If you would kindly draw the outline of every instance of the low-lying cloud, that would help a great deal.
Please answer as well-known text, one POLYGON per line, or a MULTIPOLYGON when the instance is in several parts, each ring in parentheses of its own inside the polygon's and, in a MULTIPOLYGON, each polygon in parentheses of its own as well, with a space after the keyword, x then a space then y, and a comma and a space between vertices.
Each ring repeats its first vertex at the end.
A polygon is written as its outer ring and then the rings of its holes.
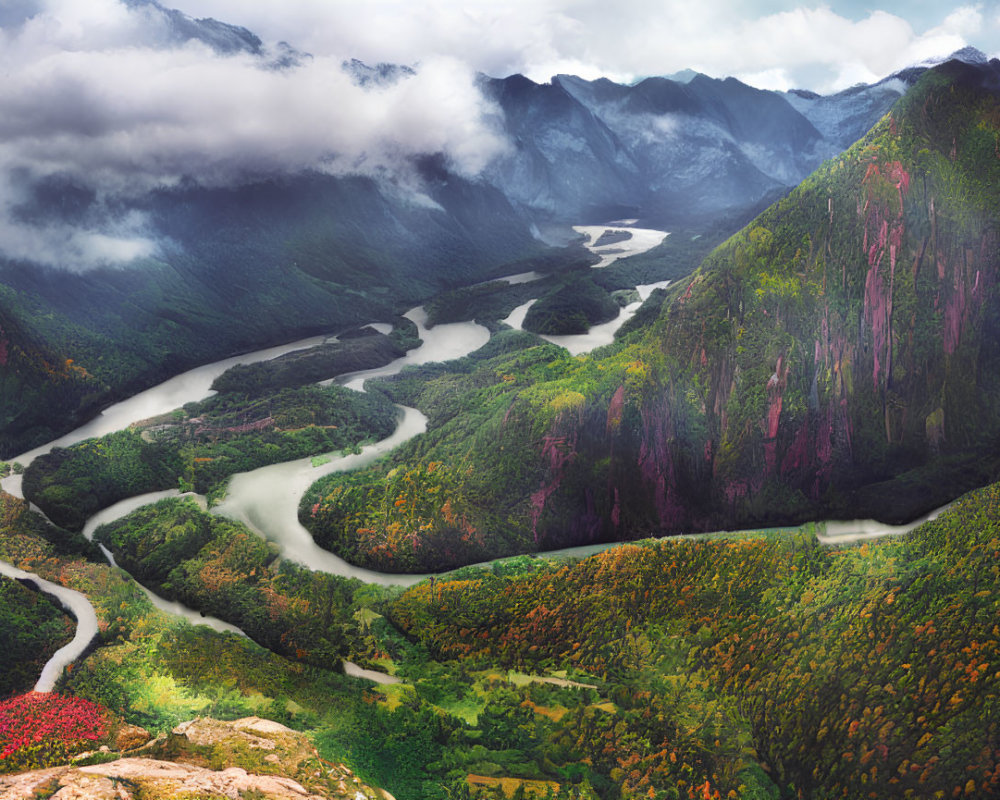
POLYGON ((149 191, 192 181, 211 187, 308 170, 376 176, 424 203, 412 166, 415 155, 442 154, 453 171, 471 177, 508 148, 499 111, 477 89, 476 72, 500 77, 519 71, 540 82, 559 72, 623 80, 692 68, 719 77, 731 74, 759 87, 835 90, 881 78, 899 68, 998 34, 1000 22, 980 5, 950 3, 926 15, 920 32, 901 16, 846 0, 800 6, 789 0, 734 4, 729 0, 621 0, 613 6, 598 0, 494 0, 490 2, 367 0, 363 3, 325 0, 164 0, 197 17, 210 15, 253 31, 181 18, 151 0, 0 0, 0 255, 79 268, 154 254, 156 240, 145 217, 116 210, 149 191), (25 212, 33 184, 57 179, 94 192, 96 212, 85 219, 42 219, 25 212), (415 73, 364 85, 341 64, 352 57, 414 65, 415 73), (276 42, 282 38, 314 55, 289 58, 276 42))
POLYGON ((509 146, 498 122, 500 112, 479 93, 472 70, 450 57, 425 58, 413 74, 362 86, 336 55, 301 57, 296 65, 277 69, 268 57, 250 52, 221 53, 199 40, 179 41, 165 12, 154 4, 128 6, 116 0, 42 0, 5 16, 0 34, 0 109, 0 248, 7 257, 41 260, 74 268, 150 255, 155 249, 139 216, 106 220, 93 229, 23 218, 24 186, 57 178, 94 191, 97 198, 131 199, 151 190, 193 181, 210 188, 306 170, 377 176, 401 186, 413 181, 411 159, 421 154, 442 154, 453 171, 471 177, 509 146))
POLYGON ((874 4, 860 0, 742 0, 615 0, 435 0, 429 3, 406 0, 254 0, 173 0, 191 14, 237 21, 270 38, 286 39, 317 54, 347 50, 360 59, 409 62, 428 52, 449 53, 487 74, 501 77, 518 71, 540 82, 560 72, 626 81, 693 68, 718 78, 733 75, 767 88, 801 88, 824 92, 840 90, 860 81, 871 82, 929 56, 944 56, 970 43, 992 54, 1000 48, 1000 21, 985 8, 997 5, 949 0, 930 4, 888 0, 874 4))

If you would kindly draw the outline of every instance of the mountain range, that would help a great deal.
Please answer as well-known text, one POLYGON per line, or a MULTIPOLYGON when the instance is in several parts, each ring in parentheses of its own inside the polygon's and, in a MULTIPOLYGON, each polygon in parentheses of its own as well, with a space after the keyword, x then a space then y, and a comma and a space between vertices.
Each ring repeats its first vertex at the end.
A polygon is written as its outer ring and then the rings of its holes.
POLYGON ((821 168, 706 257, 693 274, 675 282, 645 325, 635 327, 613 350, 580 361, 539 346, 416 381, 405 375, 387 389, 391 397, 433 415, 426 440, 395 452, 389 462, 350 476, 330 476, 303 500, 301 518, 319 540, 352 559, 391 570, 481 561, 502 554, 650 535, 778 525, 819 518, 873 517, 889 522, 909 521, 997 477, 998 391, 997 221, 1000 217, 997 112, 1000 62, 969 64, 955 59, 927 74, 857 143, 821 168), (447 510, 385 509, 384 497, 406 496, 417 474, 448 498, 447 510), (458 394, 453 417, 434 402, 445 384, 458 394))
MULTIPOLYGON (((108 230, 108 220, 138 221, 151 250, 127 263, 58 263, 41 237, 37 257, 0 261, 0 445, 5 458, 69 428, 116 398, 203 361, 312 332, 337 332, 337 340, 217 373, 212 395, 37 457, 0 492, 0 569, 0 653, 0 795, 211 796, 570 800, 993 797, 1000 793, 1000 458, 1000 61, 965 51, 835 95, 767 92, 691 72, 624 85, 561 75, 542 85, 521 76, 473 80, 477 151, 492 154, 472 170, 453 144, 413 149, 422 129, 354 153, 353 169, 272 169, 204 179, 195 165, 168 185, 125 192, 70 172, 18 177, 16 203, 0 207, 0 229, 65 234, 108 230), (574 356, 561 343, 623 309, 614 341, 574 356), (463 339, 463 358, 422 364, 418 340, 463 339), (71 618, 31 586, 79 594, 75 643, 71 618), (407 352, 409 367, 353 386, 407 352), (931 521, 892 531, 855 516, 906 523, 925 515, 931 521), (61 676, 30 690, 43 663, 61 676), (615 262, 637 240, 661 243, 615 262)), ((318 58, 214 20, 193 20, 152 0, 130 0, 148 38, 266 75, 294 76, 318 58)), ((356 102, 404 96, 428 68, 344 61, 332 67, 356 102)))
MULTIPOLYGON (((479 79, 480 92, 499 109, 495 124, 510 147, 474 176, 458 174, 442 154, 431 152, 409 160, 407 181, 363 174, 249 175, 232 186, 211 188, 191 179, 135 197, 107 199, 70 176, 51 175, 30 184, 15 212, 22 222, 42 228, 72 229, 140 213, 157 253, 128 263, 73 270, 17 259, 0 260, 0 455, 10 457, 84 421, 112 401, 191 366, 262 345, 388 318, 440 291, 505 273, 522 271, 527 260, 545 257, 549 265, 581 263, 581 252, 558 247, 574 237, 569 225, 629 216, 655 227, 731 233, 878 119, 924 68, 916 68, 875 84, 828 97, 768 92, 698 74, 687 82, 653 77, 632 86, 560 76, 541 86, 521 76, 479 79)), ((156 22, 159 37, 171 42, 200 41, 222 54, 242 53, 270 69, 291 71, 311 57, 283 44, 273 52, 248 30, 213 20, 195 20, 148 0, 130 5, 156 22)), ((347 61, 342 68, 366 90, 413 79, 411 68, 347 61)))

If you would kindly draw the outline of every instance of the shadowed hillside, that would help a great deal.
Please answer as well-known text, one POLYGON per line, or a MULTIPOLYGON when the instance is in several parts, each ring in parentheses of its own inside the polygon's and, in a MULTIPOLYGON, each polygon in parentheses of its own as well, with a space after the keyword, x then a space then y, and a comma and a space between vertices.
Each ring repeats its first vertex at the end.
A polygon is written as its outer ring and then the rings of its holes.
POLYGON ((319 539, 355 560, 394 569, 473 561, 503 553, 652 534, 773 524, 827 516, 907 520, 996 475, 992 445, 1000 429, 995 402, 1000 363, 997 270, 1000 109, 997 63, 975 66, 952 62, 928 74, 862 141, 828 164, 709 256, 693 276, 674 287, 655 322, 606 355, 574 360, 538 346, 425 381, 404 378, 387 389, 392 396, 430 410, 445 384, 462 396, 446 409, 436 408, 428 435, 366 473, 328 478, 303 502, 303 519, 319 539))

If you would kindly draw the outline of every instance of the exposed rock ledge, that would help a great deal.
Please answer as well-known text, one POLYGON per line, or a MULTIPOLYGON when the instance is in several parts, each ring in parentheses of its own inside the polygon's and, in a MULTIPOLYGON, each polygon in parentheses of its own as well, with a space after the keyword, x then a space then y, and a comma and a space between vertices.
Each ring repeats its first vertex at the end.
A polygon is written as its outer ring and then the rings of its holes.
POLYGON ((249 796, 271 800, 393 800, 390 794, 363 784, 348 768, 321 760, 307 739, 301 734, 272 721, 251 717, 227 723, 203 717, 180 725, 173 732, 141 748, 141 754, 91 766, 66 766, 0 777, 0 800, 47 797, 57 800, 125 800, 215 797, 236 800, 249 796))

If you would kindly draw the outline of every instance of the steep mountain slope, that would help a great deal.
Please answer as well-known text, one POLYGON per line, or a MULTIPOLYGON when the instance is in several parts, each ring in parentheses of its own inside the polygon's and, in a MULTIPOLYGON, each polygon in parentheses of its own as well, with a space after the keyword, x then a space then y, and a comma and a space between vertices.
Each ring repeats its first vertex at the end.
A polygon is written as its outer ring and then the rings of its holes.
POLYGON ((784 95, 790 105, 811 122, 829 144, 841 150, 845 149, 862 137, 872 125, 872 119, 882 117, 917 78, 923 70, 915 70, 899 76, 893 76, 873 85, 853 87, 829 96, 823 96, 812 92, 797 90, 789 91, 784 95))
MULTIPOLYGON (((102 404, 196 364, 266 344, 390 317, 428 295, 481 278, 488 271, 542 253, 546 248, 532 237, 523 218, 496 189, 451 175, 432 159, 421 165, 425 191, 421 199, 367 179, 315 175, 257 183, 231 190, 194 188, 160 193, 146 200, 143 208, 156 223, 156 237, 164 243, 161 256, 128 266, 71 273, 26 264, 0 263, 0 321, 11 354, 0 362, 0 386, 5 395, 0 422, 0 454, 10 456, 46 440, 96 412, 102 404)), ((50 186, 35 198, 32 213, 51 216, 50 198, 65 198, 68 187, 50 186)))
POLYGON ((499 159, 487 169, 487 178, 516 203, 544 217, 581 222, 594 218, 600 221, 617 215, 635 213, 643 195, 643 180, 632 154, 602 120, 579 102, 559 83, 537 84, 519 74, 503 79, 483 79, 484 92, 497 101, 504 113, 507 131, 514 144, 514 151, 507 157, 499 159))
MULTIPOLYGON (((843 151, 864 135, 930 66, 920 65, 898 72, 872 85, 860 85, 829 96, 801 91, 780 93, 753 88, 733 78, 720 80, 696 73, 676 78, 651 77, 629 86, 602 79, 588 81, 572 75, 556 75, 550 84, 539 86, 518 75, 503 81, 501 95, 515 90, 519 101, 502 103, 510 127, 517 133, 517 152, 500 162, 504 168, 491 178, 509 195, 533 210, 567 218, 586 216, 587 206, 610 188, 609 204, 616 202, 648 220, 670 227, 734 214, 775 198, 807 176, 825 160, 843 151), (533 185, 534 194, 524 189, 528 163, 547 183, 533 185), (592 114, 592 119, 576 108, 571 121, 566 95, 592 114), (616 167, 610 182, 595 163, 616 167), (614 162, 602 154, 612 146, 614 162), (557 96, 560 114, 550 112, 557 96), (580 168, 586 177, 579 182, 580 168)), ((968 47, 952 57, 971 64, 985 64, 985 55, 968 47)))
POLYGON ((680 798, 875 798, 996 797, 1000 787, 1000 735, 995 710, 1000 689, 997 560, 1000 529, 999 487, 992 485, 964 497, 940 517, 903 537, 846 549, 819 548, 811 536, 757 533, 698 541, 665 541, 618 547, 572 564, 525 558, 521 575, 472 568, 446 579, 414 586, 390 606, 390 619, 439 658, 461 666, 486 660, 536 674, 560 667, 608 677, 616 686, 616 709, 603 720, 566 714, 560 723, 583 733, 575 741, 599 740, 587 764, 609 777, 622 798, 640 798, 693 784, 680 798), (625 687, 647 690, 641 701, 657 722, 636 736, 628 726, 625 687), (750 754, 767 773, 738 764, 750 754), (679 712, 695 720, 671 730, 679 712), (733 728, 743 722, 750 734, 737 740, 733 728), (696 748, 682 752, 690 737, 703 737, 696 748))
POLYGON ((985 65, 989 60, 980 50, 966 46, 945 59, 934 59, 904 69, 870 85, 860 84, 830 95, 820 95, 811 91, 793 90, 783 93, 786 100, 814 125, 828 143, 836 148, 835 153, 844 150, 862 137, 871 127, 874 121, 887 113, 893 104, 929 69, 947 61, 955 60, 974 65, 985 65))
MULTIPOLYGON (((728 231, 781 195, 826 156, 846 147, 846 137, 871 125, 903 77, 861 103, 780 95, 702 76, 683 82, 653 77, 632 87, 562 76, 542 85, 516 75, 502 80, 482 77, 471 101, 476 132, 452 131, 459 150, 479 150, 484 136, 495 159, 473 173, 454 165, 447 138, 421 150, 403 138, 378 152, 337 153, 337 175, 326 174, 325 150, 314 173, 297 161, 290 167, 268 149, 245 162, 195 150, 168 170, 154 169, 143 183, 127 169, 118 183, 90 185, 88 161, 75 173, 46 168, 33 175, 13 170, 16 200, 5 210, 22 236, 36 237, 38 246, 19 258, 56 261, 56 267, 0 260, 0 325, 20 361, 0 364, 0 458, 10 457, 74 426, 113 400, 194 364, 311 332, 334 330, 390 315, 443 290, 532 267, 519 262, 545 254, 539 229, 565 243, 570 225, 627 216, 675 230, 728 231), (117 265, 70 275, 58 268, 80 242, 112 249, 113 245, 154 254, 117 265), (58 257, 40 253, 55 241, 58 257)), ((314 60, 282 43, 271 47, 244 28, 211 19, 192 19, 153 0, 129 0, 130 23, 152 51, 206 52, 289 83, 314 60)), ((341 68, 360 93, 350 101, 366 105, 372 93, 403 89, 421 73, 409 67, 348 61, 341 68)), ((95 109, 94 130, 113 136, 95 109)), ((13 114, 13 130, 30 123, 13 114)), ((147 154, 157 164, 169 154, 147 154)))
POLYGON ((749 206, 784 186, 794 185, 826 156, 840 151, 823 145, 820 133, 780 95, 748 86, 731 77, 723 81, 699 75, 686 84, 664 78, 649 78, 633 86, 621 86, 605 80, 590 82, 571 76, 559 76, 552 81, 575 97, 603 121, 627 147, 642 174, 646 176, 643 213, 675 222, 749 206))
MULTIPOLYGON (((20 450, 20 446, 37 438, 41 441, 66 422, 61 415, 94 414, 98 409, 93 388, 94 380, 83 368, 79 367, 61 351, 33 333, 29 326, 38 306, 26 300, 18 305, 19 313, 8 313, 13 299, 18 295, 8 287, 1 287, 0 293, 0 344, 0 451, 8 456, 20 450)), ((96 339, 80 329, 81 341, 96 339)))
POLYGON ((697 73, 689 81, 654 76, 632 86, 559 74, 549 84, 537 84, 520 75, 481 81, 485 92, 501 106, 513 149, 490 166, 485 175, 513 202, 540 220, 601 222, 616 216, 637 216, 663 226, 701 224, 743 212, 775 199, 828 158, 842 151, 863 135, 926 69, 916 67, 872 86, 861 86, 827 97, 805 92, 780 93, 756 89, 733 78, 718 80, 697 73))
POLYGON ((541 220, 600 222, 616 216, 638 216, 664 226, 696 223, 745 210, 798 181, 825 156, 840 150, 826 143, 813 126, 780 95, 751 88, 732 78, 720 82, 700 75, 688 84, 655 77, 629 87, 603 79, 591 82, 573 76, 559 75, 548 84, 537 84, 518 74, 502 80, 483 79, 484 90, 502 107, 514 149, 491 164, 486 176, 512 200, 541 220))
POLYGON ((952 62, 930 74, 867 137, 710 256, 690 282, 676 293, 654 336, 668 370, 655 370, 639 409, 643 427, 634 461, 657 505, 654 523, 668 529, 703 525, 702 515, 735 525, 808 513, 808 509, 900 519, 951 497, 969 476, 957 477, 947 458, 967 458, 996 435, 997 299, 997 183, 998 63, 978 67, 952 62), (931 465, 930 474, 910 476, 909 495, 903 473, 931 465), (694 481, 682 493, 682 474, 694 481), (690 496, 700 484, 700 502, 690 496))
POLYGON ((399 454, 396 464, 353 476, 327 479, 303 505, 303 518, 321 540, 362 561, 397 568, 471 560, 506 552, 642 535, 787 522, 821 516, 909 519, 995 476, 1000 364, 1000 298, 997 294, 1000 194, 1000 61, 977 66, 954 61, 932 71, 864 139, 715 251, 668 299, 657 322, 611 356, 570 360, 538 347, 415 387, 411 381, 389 391, 429 409, 445 380, 465 394, 447 410, 437 409, 427 439, 399 454))
POLYGON ((261 39, 244 27, 228 24, 212 18, 194 19, 175 9, 165 7, 156 0, 125 0, 126 5, 133 9, 138 9, 160 25, 164 36, 176 42, 200 41, 220 53, 246 52, 255 55, 261 55, 265 49, 261 39))

